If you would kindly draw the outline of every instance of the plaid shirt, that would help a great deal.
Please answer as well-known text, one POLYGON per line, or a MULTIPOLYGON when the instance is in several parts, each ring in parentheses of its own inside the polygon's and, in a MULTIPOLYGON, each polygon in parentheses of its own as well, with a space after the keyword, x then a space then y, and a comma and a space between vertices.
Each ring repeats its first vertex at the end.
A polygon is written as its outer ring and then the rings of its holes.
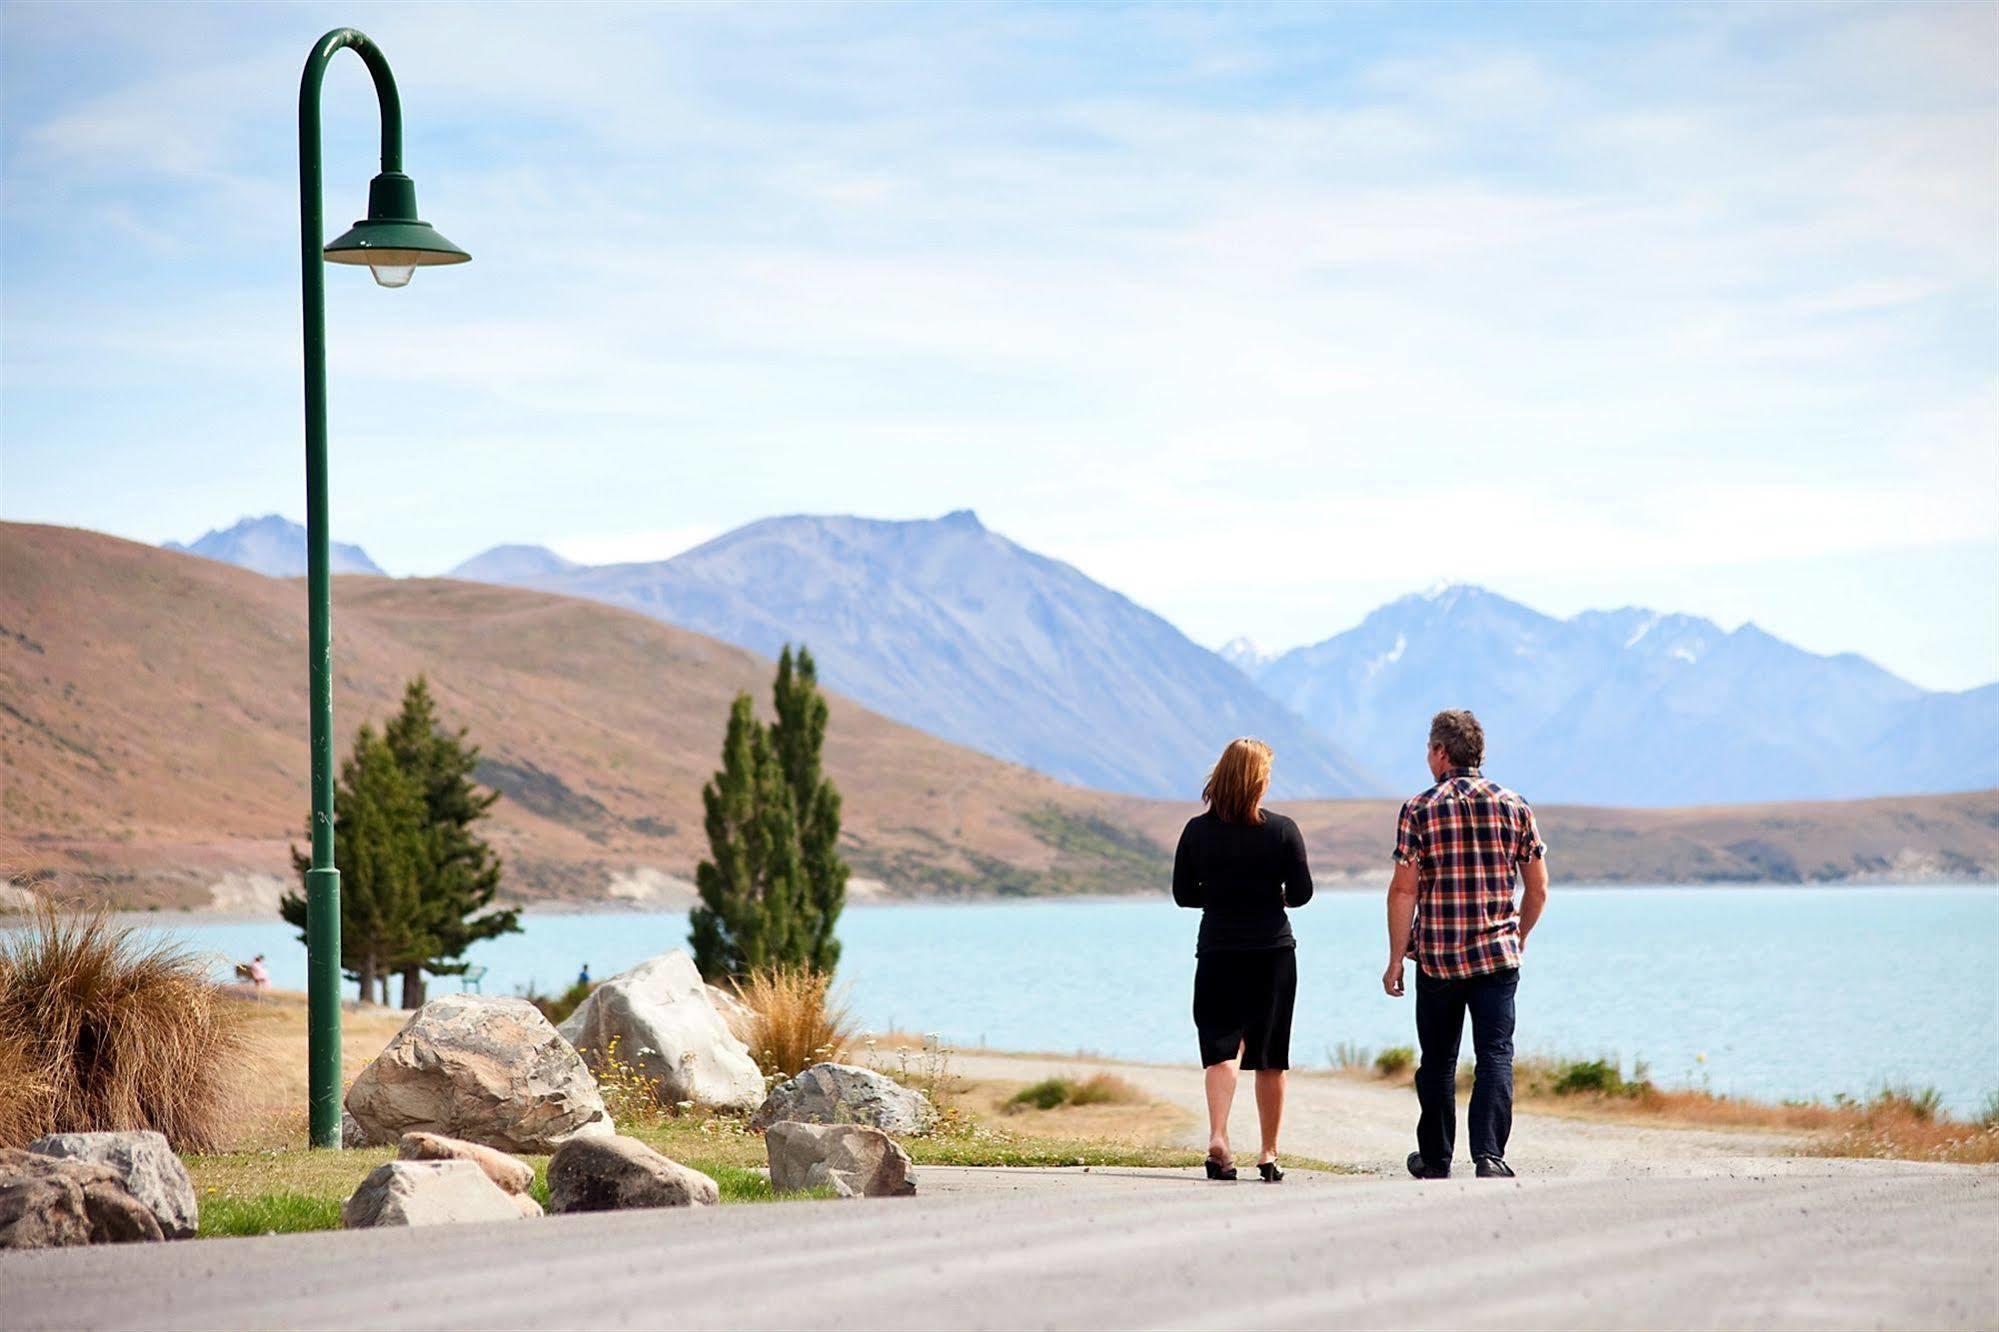
POLYGON ((1513 894, 1518 865, 1546 854, 1533 813, 1523 798, 1469 768, 1449 769, 1434 787, 1404 803, 1400 813, 1394 859, 1399 864, 1419 867, 1418 908, 1409 951, 1423 971, 1440 979, 1464 979, 1520 966, 1519 913, 1513 894))

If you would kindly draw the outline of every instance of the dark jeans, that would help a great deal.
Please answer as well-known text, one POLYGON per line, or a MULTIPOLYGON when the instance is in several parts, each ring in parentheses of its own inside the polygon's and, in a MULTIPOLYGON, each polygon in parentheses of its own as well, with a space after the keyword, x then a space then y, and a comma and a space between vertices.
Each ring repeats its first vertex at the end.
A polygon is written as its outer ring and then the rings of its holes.
POLYGON ((1513 1083, 1513 1042, 1518 968, 1511 968, 1468 979, 1445 981, 1417 970, 1415 1007, 1421 1058, 1415 1081, 1420 1103, 1418 1146, 1426 1165, 1446 1168, 1453 1158, 1456 1129, 1456 1068, 1466 1013, 1470 1012, 1476 1068, 1467 1121, 1473 1157, 1503 1158, 1510 1132, 1513 1083))

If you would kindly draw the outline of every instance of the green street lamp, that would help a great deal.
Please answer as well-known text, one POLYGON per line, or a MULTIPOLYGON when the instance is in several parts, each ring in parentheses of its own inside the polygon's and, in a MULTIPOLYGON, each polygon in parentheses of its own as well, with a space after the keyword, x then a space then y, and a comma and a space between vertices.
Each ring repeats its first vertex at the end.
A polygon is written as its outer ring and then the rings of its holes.
POLYGON ((341 967, 339 877, 334 854, 334 763, 328 503, 324 262, 367 265, 384 288, 406 286, 416 267, 465 263, 470 257, 417 217, 413 182, 402 171, 402 112, 393 76, 379 48, 362 32, 346 27, 329 32, 315 44, 304 67, 299 95, 299 124, 309 609, 311 864, 306 881, 309 1015, 309 1140, 314 1147, 340 1147, 341 1049, 340 1006, 341 967), (373 77, 381 118, 381 173, 371 182, 367 217, 323 249, 321 91, 325 69, 343 47, 356 51, 373 77))

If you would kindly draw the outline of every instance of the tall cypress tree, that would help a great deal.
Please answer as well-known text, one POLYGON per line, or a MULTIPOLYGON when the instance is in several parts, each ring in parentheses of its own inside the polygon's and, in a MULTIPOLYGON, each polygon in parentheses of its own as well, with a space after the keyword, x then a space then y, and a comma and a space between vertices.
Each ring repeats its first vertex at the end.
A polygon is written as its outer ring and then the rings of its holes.
POLYGON ((467 742, 468 729, 448 730, 441 723, 425 676, 420 674, 407 684, 401 710, 386 726, 385 743, 421 793, 431 842, 421 884, 422 929, 433 945, 429 955, 403 964, 403 1007, 420 1007, 424 997, 424 971, 440 975, 462 974, 469 964, 459 960, 475 942, 520 930, 518 909, 490 910, 501 881, 502 861, 474 829, 500 797, 497 791, 482 790, 473 780, 480 750, 467 742))
MULTIPOLYGON (((382 737, 367 723, 359 728, 351 754, 342 764, 336 801, 335 854, 341 877, 341 965, 359 985, 362 1000, 369 1002, 386 1001, 387 976, 430 953, 436 944, 424 931, 421 882, 430 854, 422 795, 382 737)), ((280 915, 305 937, 306 903, 302 892, 281 898, 280 915)), ((293 847, 292 860, 302 884, 311 858, 293 847)))
POLYGON ((849 868, 838 853, 842 803, 837 787, 823 773, 821 756, 829 717, 828 701, 817 686, 816 666, 808 650, 801 644, 795 659, 788 644, 781 655, 774 689, 775 719, 771 737, 784 773, 796 818, 802 886, 800 960, 817 972, 831 974, 841 953, 835 930, 844 905, 849 868))

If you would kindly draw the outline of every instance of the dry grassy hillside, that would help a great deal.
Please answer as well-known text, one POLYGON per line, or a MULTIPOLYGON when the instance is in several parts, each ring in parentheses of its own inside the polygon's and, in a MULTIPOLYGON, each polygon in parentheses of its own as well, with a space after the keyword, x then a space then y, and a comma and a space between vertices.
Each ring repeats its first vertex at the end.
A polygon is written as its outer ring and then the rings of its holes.
MULTIPOLYGON (((232 869, 286 875, 286 843, 302 838, 305 809, 305 606, 302 584, 75 529, 0 524, 0 814, 8 872, 91 886, 126 904, 207 905, 212 884, 232 869)), ((507 794, 494 815, 495 840, 508 860, 509 891, 520 897, 601 900, 614 879, 645 867, 689 877, 703 845, 700 789, 716 762, 729 699, 739 688, 767 697, 772 665, 748 653, 638 615, 559 596, 466 583, 353 577, 335 580, 336 718, 343 753, 357 724, 390 713, 408 676, 428 671, 447 718, 470 727, 487 760, 481 776, 507 794)), ((1157 864, 1157 847, 1120 847, 1123 831, 1098 828, 1107 800, 954 746, 834 698, 827 761, 845 796, 847 851, 858 872, 900 892, 1116 890, 1135 886, 1131 867, 1157 864)))
MULTIPOLYGON (((1675 809, 1625 809, 1551 805, 1537 807, 1537 819, 1550 846, 1551 866, 1559 881, 1621 884, 1868 881, 1879 882, 1990 881, 1999 877, 1999 791, 1947 795, 1675 809)), ((1399 804, 1394 800, 1307 801, 1281 807, 1298 821, 1310 849, 1317 878, 1333 886, 1357 879, 1385 887, 1399 804)), ((1123 813, 1148 836, 1169 845, 1191 809, 1135 801, 1123 813)))
MULTIPOLYGON (((128 905, 211 905, 251 875, 287 877, 286 847, 304 828, 305 614, 302 584, 78 530, 0 523, 0 871, 128 905)), ((336 579, 336 714, 343 753, 357 724, 387 716, 409 675, 428 672, 447 717, 470 728, 486 759, 480 776, 506 793, 493 821, 514 898, 590 902, 642 892, 650 871, 688 878, 703 849, 699 788, 715 764, 729 699, 738 688, 767 696, 771 663, 715 641, 626 611, 553 595, 448 580, 336 579)), ((859 873, 896 894, 1164 891, 1172 843, 1193 805, 1101 795, 962 749, 835 698, 826 758, 846 798, 847 853, 859 873)), ((1999 877, 1999 792, 1956 796, 1687 810, 1542 809, 1561 879, 1614 882, 1999 877)), ((1293 805, 1324 879, 1380 883, 1393 835, 1394 801, 1331 801, 1293 805)))

